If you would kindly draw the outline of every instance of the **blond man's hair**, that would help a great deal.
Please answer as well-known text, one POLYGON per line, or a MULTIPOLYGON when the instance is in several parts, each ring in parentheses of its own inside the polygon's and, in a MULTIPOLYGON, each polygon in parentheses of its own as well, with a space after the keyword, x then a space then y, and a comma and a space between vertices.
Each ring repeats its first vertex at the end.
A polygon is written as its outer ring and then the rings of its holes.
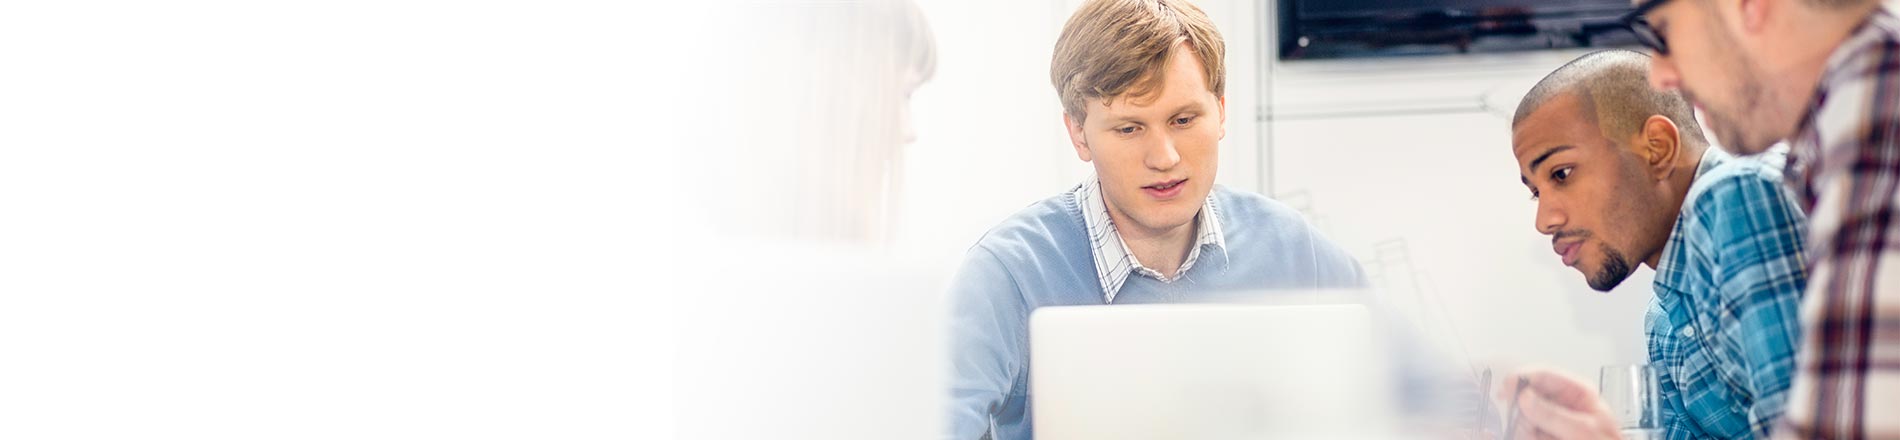
POLYGON ((1185 0, 1089 0, 1077 10, 1067 22, 1056 44, 1051 66, 1051 80, 1067 113, 1079 124, 1085 119, 1088 99, 1100 99, 1110 102, 1122 97, 1138 100, 1158 91, 1163 79, 1162 72, 1174 51, 1183 43, 1199 57, 1208 90, 1217 96, 1224 96, 1224 41, 1213 23, 1202 10, 1185 0))

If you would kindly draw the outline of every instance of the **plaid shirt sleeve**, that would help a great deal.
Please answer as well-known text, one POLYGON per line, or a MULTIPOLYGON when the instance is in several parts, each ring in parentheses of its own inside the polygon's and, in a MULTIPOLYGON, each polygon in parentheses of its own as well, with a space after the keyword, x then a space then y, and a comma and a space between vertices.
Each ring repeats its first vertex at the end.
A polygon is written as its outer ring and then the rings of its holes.
POLYGON ((1782 415, 1794 369, 1794 356, 1800 332, 1798 317, 1802 291, 1806 285, 1806 262, 1802 254, 1805 219, 1787 191, 1779 183, 1769 179, 1741 178, 1710 192, 1713 198, 1724 200, 1723 206, 1733 207, 1737 211, 1711 217, 1717 249, 1717 288, 1714 310, 1724 345, 1738 348, 1735 355, 1740 370, 1730 375, 1753 403, 1748 406, 1747 431, 1765 437, 1773 423, 1782 415))
POLYGON ((1900 438, 1900 77, 1900 24, 1887 12, 1877 12, 1832 56, 1806 120, 1791 141, 1794 156, 1786 176, 1797 193, 1810 202, 1812 268, 1808 294, 1802 307, 1803 340, 1783 434, 1809 438, 1900 438))

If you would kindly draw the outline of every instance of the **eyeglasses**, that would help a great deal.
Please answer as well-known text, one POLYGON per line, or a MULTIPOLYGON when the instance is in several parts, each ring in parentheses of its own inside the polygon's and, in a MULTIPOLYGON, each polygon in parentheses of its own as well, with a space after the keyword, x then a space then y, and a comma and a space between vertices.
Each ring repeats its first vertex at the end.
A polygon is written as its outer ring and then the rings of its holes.
POLYGON ((1669 0, 1651 0, 1639 6, 1624 16, 1621 20, 1633 33, 1639 43, 1653 50, 1659 55, 1668 55, 1668 45, 1661 33, 1646 19, 1646 14, 1669 2, 1669 0))

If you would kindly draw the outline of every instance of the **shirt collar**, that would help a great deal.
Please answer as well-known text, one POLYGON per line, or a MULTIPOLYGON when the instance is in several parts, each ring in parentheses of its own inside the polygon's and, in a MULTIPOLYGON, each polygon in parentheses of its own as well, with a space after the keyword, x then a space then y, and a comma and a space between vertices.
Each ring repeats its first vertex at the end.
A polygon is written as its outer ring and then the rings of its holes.
POLYGON ((1111 303, 1129 275, 1135 273, 1167 283, 1182 279, 1199 259, 1203 247, 1213 247, 1226 255, 1224 234, 1218 216, 1218 205, 1213 194, 1209 194, 1196 218, 1197 239, 1174 278, 1167 277, 1158 271, 1142 266, 1122 239, 1107 210, 1106 204, 1101 192, 1099 178, 1091 177, 1073 191, 1082 210, 1105 303, 1111 303))
POLYGON ((1680 205, 1680 210, 1671 229, 1671 233, 1665 244, 1663 255, 1655 269, 1656 273, 1652 284, 1659 286, 1674 286, 1678 274, 1671 253, 1676 251, 1682 244, 1685 219, 1692 214, 1689 200, 1695 197, 1695 185, 1717 167, 1735 158, 1734 156, 1713 145, 1708 145, 1700 159, 1689 188, 1684 195, 1685 201, 1680 205))
POLYGON ((1691 184, 1690 190, 1686 192, 1678 216, 1663 250, 1663 258, 1659 259, 1658 266, 1652 283, 1661 291, 1666 287, 1673 291, 1684 275, 1678 266, 1678 259, 1671 252, 1677 252, 1687 238, 1683 235, 1685 222, 1693 213, 1694 206, 1689 203, 1700 194, 1697 185, 1717 167, 1734 160, 1757 161, 1767 167, 1778 169, 1782 167, 1788 156, 1786 146, 1775 146, 1759 154, 1746 157, 1738 157, 1729 153, 1714 145, 1709 145, 1703 154, 1698 165, 1691 184))
POLYGON ((1716 145, 1708 145, 1700 159, 1694 176, 1692 177, 1691 186, 1719 165, 1725 163, 1735 157, 1716 145))

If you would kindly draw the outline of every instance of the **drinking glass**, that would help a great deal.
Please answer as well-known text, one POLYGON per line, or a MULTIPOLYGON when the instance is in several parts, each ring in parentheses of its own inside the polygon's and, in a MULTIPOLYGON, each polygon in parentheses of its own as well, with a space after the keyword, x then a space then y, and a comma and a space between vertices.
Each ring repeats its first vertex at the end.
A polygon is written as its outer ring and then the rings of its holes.
POLYGON ((1654 440, 1662 438, 1658 378, 1655 369, 1645 364, 1623 364, 1603 366, 1600 373, 1599 394, 1618 423, 1618 429, 1626 440, 1654 440))

